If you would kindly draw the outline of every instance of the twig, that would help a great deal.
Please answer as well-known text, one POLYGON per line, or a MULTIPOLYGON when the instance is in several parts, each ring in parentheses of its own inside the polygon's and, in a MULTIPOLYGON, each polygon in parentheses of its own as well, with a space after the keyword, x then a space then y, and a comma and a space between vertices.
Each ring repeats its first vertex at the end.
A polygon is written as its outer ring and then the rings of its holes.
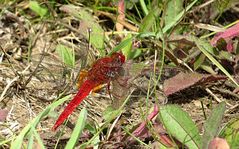
POLYGON ((118 122, 120 117, 121 117, 121 114, 118 115, 118 116, 114 121, 110 128, 106 137, 106 140, 109 140, 110 135, 117 122, 118 122))
MULTIPOLYGON (((209 88, 206 88, 206 92, 210 94, 217 102, 221 103, 223 101, 217 97, 209 88)), ((227 102, 226 103, 227 105, 231 107, 233 106, 227 102)))
POLYGON ((203 114, 206 121, 207 118, 205 110, 204 105, 202 100, 200 100, 201 105, 203 112, 203 114))
POLYGON ((227 94, 236 98, 239 100, 239 95, 228 90, 224 89, 217 88, 213 88, 213 89, 225 94, 227 94))
POLYGON ((3 98, 7 91, 13 83, 14 82, 18 80, 19 78, 19 76, 18 76, 14 78, 7 84, 7 85, 2 93, 0 97, 0 102, 3 102, 1 101, 5 98, 3 98))
POLYGON ((124 21, 125 20, 116 20, 116 16, 108 12, 100 11, 98 9, 97 13, 98 13, 107 17, 108 17, 114 21, 116 21, 124 26, 132 31, 133 31, 137 32, 138 30, 138 28, 129 23, 124 21))
POLYGON ((44 58, 44 52, 45 54, 44 50, 40 58, 39 62, 34 70, 29 77, 25 82, 23 86, 24 89, 27 85, 31 80, 31 79, 36 72, 44 58))
POLYGON ((11 62, 9 58, 8 59, 8 54, 6 52, 2 47, 0 44, 0 47, 2 51, 4 54, 5 56, 6 54, 6 58, 12 69, 10 69, 14 72, 15 76, 17 76, 21 77, 19 73, 16 71, 11 62))
POLYGON ((233 112, 234 109, 238 110, 235 108, 239 107, 239 104, 237 104, 233 106, 228 109, 227 109, 225 113, 229 113, 233 112))
POLYGON ((204 3, 196 7, 194 7, 196 8, 188 12, 191 13, 192 13, 198 10, 207 6, 208 5, 209 5, 215 1, 216 0, 209 0, 204 3))

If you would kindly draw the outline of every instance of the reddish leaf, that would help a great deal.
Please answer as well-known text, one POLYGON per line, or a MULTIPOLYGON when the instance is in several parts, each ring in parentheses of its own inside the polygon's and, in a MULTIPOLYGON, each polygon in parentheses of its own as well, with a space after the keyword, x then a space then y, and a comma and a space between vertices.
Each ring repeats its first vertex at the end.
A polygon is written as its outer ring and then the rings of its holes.
POLYGON ((239 35, 239 23, 237 23, 237 24, 227 29, 223 32, 221 32, 217 33, 213 39, 211 40, 211 44, 212 46, 216 46, 219 39, 223 38, 227 43, 227 49, 230 53, 231 52, 233 51, 232 40, 231 42, 232 38, 233 38, 239 35))
POLYGON ((208 149, 230 149, 230 148, 226 140, 221 138, 214 138, 209 144, 208 149))
POLYGON ((168 134, 166 130, 165 129, 162 124, 156 121, 157 122, 153 123, 153 127, 156 135, 157 134, 159 137, 160 143, 161 143, 169 148, 175 146, 175 142, 178 146, 182 146, 181 145, 176 139, 169 135, 168 134))
MULTIPOLYGON (((153 126, 154 134, 157 134, 159 138, 160 142, 161 143, 168 147, 173 147, 175 141, 177 142, 177 140, 176 140, 172 141, 172 140, 167 133, 162 124, 156 121, 151 125, 153 126)), ((147 125, 147 121, 143 121, 133 132, 132 134, 136 137, 137 137, 142 140, 146 139, 147 138, 152 137, 152 133, 151 132, 148 128, 147 125)), ((150 113, 147 118, 148 121, 152 121, 152 120, 158 113, 158 107, 155 103, 153 112, 150 113)), ((132 136, 126 139, 128 139, 128 144, 133 144, 135 141, 132 136)))
POLYGON ((123 31, 124 26, 118 22, 120 21, 124 21, 125 19, 125 5, 124 0, 120 0, 118 3, 118 14, 119 14, 117 18, 116 26, 116 30, 119 31, 123 31))
MULTIPOLYGON (((142 122, 138 128, 134 130, 136 131, 133 132, 133 136, 134 135, 137 137, 145 135, 149 134, 148 133, 148 131, 146 125, 147 125, 147 121, 143 121, 145 122, 142 122)), ((147 120, 151 121, 158 113, 158 107, 155 103, 154 108, 154 109, 152 113, 151 112, 149 116, 148 114, 147 120)))
POLYGON ((226 79, 226 77, 224 76, 215 76, 206 74, 190 73, 179 73, 179 74, 169 79, 164 81, 164 92, 166 96, 168 96, 177 92, 193 86, 210 82, 222 79, 226 79))
MULTIPOLYGON (((147 120, 147 121, 143 121, 133 132, 132 134, 136 137, 137 137, 142 140, 143 140, 150 137, 152 135, 149 130, 147 126, 147 122, 148 121, 153 121, 153 119, 158 113, 158 107, 155 103, 153 111, 148 115, 147 120)), ((173 141, 171 139, 167 134, 166 130, 163 128, 162 124, 160 124, 157 122, 153 122, 153 129, 156 135, 157 134, 158 134, 160 142, 166 146, 169 147, 173 147, 174 145, 173 141)), ((128 144, 130 144, 134 143, 135 140, 131 137, 130 137, 126 139, 128 139, 128 144)))
POLYGON ((8 114, 8 110, 4 109, 0 109, 0 122, 5 121, 6 118, 8 114))

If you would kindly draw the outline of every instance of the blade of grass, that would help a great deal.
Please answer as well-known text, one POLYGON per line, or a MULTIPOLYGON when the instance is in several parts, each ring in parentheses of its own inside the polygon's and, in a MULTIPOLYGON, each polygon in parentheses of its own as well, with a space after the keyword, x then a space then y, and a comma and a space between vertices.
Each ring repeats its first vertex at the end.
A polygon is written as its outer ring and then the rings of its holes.
POLYGON ((136 137, 125 128, 123 128, 124 132, 125 132, 138 142, 142 145, 143 145, 148 148, 152 148, 150 146, 142 141, 138 138, 136 137))
POLYGON ((10 145, 9 141, 10 142, 15 138, 12 137, 8 139, 6 139, 0 142, 0 145, 1 147, 8 146, 9 143, 10 145))
POLYGON ((115 52, 119 51, 125 47, 130 44, 134 37, 135 36, 128 38, 124 40, 119 44, 115 47, 113 49, 109 54, 110 55, 115 52))
POLYGON ((86 122, 87 115, 87 111, 84 107, 81 111, 75 127, 73 131, 69 141, 68 141, 66 146, 65 149, 72 149, 76 146, 75 145, 77 142, 85 126, 86 122))
POLYGON ((145 15, 148 15, 148 10, 146 5, 144 1, 145 0, 141 0, 139 1, 142 9, 145 15))
POLYGON ((28 136, 28 140, 27 149, 32 149, 33 147, 33 142, 34 138, 32 134, 31 134, 28 136))
POLYGON ((20 133, 12 143, 11 145, 11 149, 20 149, 22 145, 23 141, 24 138, 26 134, 30 131, 32 127, 36 127, 36 126, 40 121, 43 117, 44 117, 49 113, 50 109, 48 106, 43 112, 42 112, 35 118, 26 126, 23 129, 20 133))
POLYGON ((202 39, 196 38, 198 37, 191 36, 187 38, 189 40, 194 42, 199 49, 200 50, 204 53, 209 60, 215 65, 233 82, 239 87, 238 83, 233 79, 233 78, 221 64, 207 51, 213 51, 213 47, 206 41, 202 39))
POLYGON ((67 96, 66 96, 51 104, 43 111, 27 124, 22 130, 17 137, 13 140, 11 144, 11 148, 9 149, 20 149, 22 145, 23 141, 24 138, 29 131, 30 131, 32 127, 35 128, 42 118, 48 115, 50 111, 54 110, 54 109, 65 101, 69 99, 70 95, 69 95, 67 96))
POLYGON ((40 148, 41 149, 45 149, 45 147, 41 138, 39 134, 36 130, 35 128, 31 128, 33 129, 33 133, 37 141, 38 145, 40 148))
POLYGON ((75 65, 75 57, 74 50, 71 49, 61 44, 58 44, 56 48, 56 50, 60 57, 63 62, 68 66, 73 68, 75 65))
POLYGON ((182 10, 183 12, 183 0, 168 0, 166 4, 166 8, 165 13, 164 21, 166 25, 169 24, 174 21, 175 16, 181 12, 182 10))
POLYGON ((157 19, 159 16, 161 12, 161 8, 157 7, 153 8, 152 9, 148 14, 149 15, 145 16, 140 26, 139 31, 140 32, 149 32, 156 23, 157 19))
POLYGON ((219 127, 221 123, 223 117, 224 111, 225 113, 226 106, 225 102, 221 102, 217 107, 212 110, 212 112, 210 116, 206 121, 204 127, 205 132, 204 133, 202 137, 202 148, 208 148, 208 145, 211 140, 218 135, 219 127))

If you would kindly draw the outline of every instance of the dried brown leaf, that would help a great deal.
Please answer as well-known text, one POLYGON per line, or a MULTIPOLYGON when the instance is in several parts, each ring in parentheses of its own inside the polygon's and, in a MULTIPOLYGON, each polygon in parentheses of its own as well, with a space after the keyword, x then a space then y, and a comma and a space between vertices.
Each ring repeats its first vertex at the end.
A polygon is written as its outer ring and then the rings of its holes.
POLYGON ((227 77, 218 75, 218 76, 206 74, 192 73, 184 73, 182 72, 169 79, 164 81, 164 92, 166 96, 168 96, 175 93, 188 88, 196 85, 203 84, 214 81, 222 79, 227 79, 225 78, 227 77))

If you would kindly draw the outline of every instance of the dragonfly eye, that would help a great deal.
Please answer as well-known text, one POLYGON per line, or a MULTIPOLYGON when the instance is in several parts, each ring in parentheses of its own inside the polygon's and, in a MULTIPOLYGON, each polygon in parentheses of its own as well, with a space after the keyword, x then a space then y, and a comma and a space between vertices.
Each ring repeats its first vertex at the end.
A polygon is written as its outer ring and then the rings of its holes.
POLYGON ((112 56, 113 60, 114 59, 119 63, 123 64, 125 61, 125 56, 123 54, 119 53, 113 53, 112 56))
POLYGON ((116 72, 110 71, 106 73, 107 76, 111 78, 114 78, 116 76, 116 72))

